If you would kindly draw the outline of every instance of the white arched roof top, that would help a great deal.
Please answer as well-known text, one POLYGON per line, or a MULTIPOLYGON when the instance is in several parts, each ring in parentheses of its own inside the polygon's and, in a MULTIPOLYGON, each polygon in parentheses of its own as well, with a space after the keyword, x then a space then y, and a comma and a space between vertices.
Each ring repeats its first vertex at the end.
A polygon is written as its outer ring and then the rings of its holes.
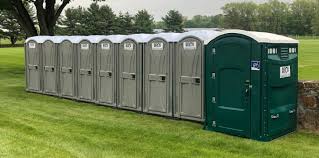
POLYGON ((34 41, 38 43, 43 43, 48 40, 49 40, 54 36, 33 36, 35 37, 31 37, 26 40, 25 43, 28 43, 30 41, 34 41))
POLYGON ((138 43, 146 43, 155 35, 153 34, 134 34, 130 35, 126 36, 126 37, 123 41, 127 39, 132 39, 136 41, 138 43))
POLYGON ((224 34, 231 34, 231 33, 244 35, 249 37, 260 43, 285 43, 298 44, 299 42, 299 41, 288 37, 276 34, 264 32, 247 31, 243 30, 225 30, 221 32, 224 34))
POLYGON ((184 39, 184 38, 191 37, 196 37, 204 42, 204 44, 208 44, 209 42, 222 34, 221 31, 211 30, 197 30, 199 31, 195 30, 197 31, 191 31, 183 33, 182 33, 179 35, 177 40, 180 41, 184 39))
POLYGON ((112 43, 120 43, 127 37, 124 35, 108 35, 110 36, 106 36, 106 39, 110 40, 112 43))
POLYGON ((108 40, 106 35, 91 35, 87 38, 90 38, 90 41, 93 43, 98 43, 102 41, 103 40, 108 40))
POLYGON ((165 40, 167 41, 165 42, 178 42, 178 38, 180 34, 178 33, 161 33, 157 34, 154 34, 150 39, 149 37, 148 43, 151 39, 152 40, 156 38, 161 38, 165 40))

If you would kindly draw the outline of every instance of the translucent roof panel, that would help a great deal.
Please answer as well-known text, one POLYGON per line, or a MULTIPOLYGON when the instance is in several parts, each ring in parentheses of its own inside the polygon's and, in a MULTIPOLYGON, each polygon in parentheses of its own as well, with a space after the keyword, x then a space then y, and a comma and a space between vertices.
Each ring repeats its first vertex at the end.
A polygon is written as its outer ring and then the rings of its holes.
POLYGON ((120 43, 127 37, 124 35, 108 35, 110 36, 106 36, 106 39, 110 40, 112 43, 120 43))
POLYGON ((36 36, 28 38, 25 42, 26 43, 32 40, 37 42, 38 43, 43 43, 48 40, 51 40, 49 39, 53 36, 36 36))
POLYGON ((180 34, 178 38, 178 42, 179 41, 189 36, 193 36, 198 38, 204 42, 204 44, 208 44, 209 42, 217 37, 222 34, 221 31, 211 30, 198 30, 194 31, 191 31, 183 33, 180 34))
POLYGON ((131 34, 133 35, 129 35, 123 40, 128 39, 132 39, 139 43, 147 43, 150 39, 151 38, 155 35, 151 34, 131 34))
POLYGON ((158 33, 160 34, 155 34, 147 41, 149 41, 155 38, 161 38, 167 41, 168 42, 178 42, 178 41, 180 34, 178 33, 158 33))
POLYGON ((241 34, 249 37, 255 40, 260 43, 291 43, 295 44, 299 43, 299 41, 288 37, 276 34, 264 32, 244 31, 246 30, 224 30, 223 33, 224 34, 232 33, 241 34))

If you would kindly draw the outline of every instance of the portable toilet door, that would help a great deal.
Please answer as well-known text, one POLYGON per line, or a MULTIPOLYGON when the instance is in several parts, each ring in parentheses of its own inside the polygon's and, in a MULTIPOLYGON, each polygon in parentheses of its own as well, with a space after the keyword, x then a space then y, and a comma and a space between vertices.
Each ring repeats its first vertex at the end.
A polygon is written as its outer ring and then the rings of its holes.
POLYGON ((202 60, 204 48, 203 41, 195 36, 186 36, 181 39, 177 44, 177 50, 175 56, 175 81, 176 87, 175 91, 174 112, 174 117, 191 120, 198 121, 203 121, 203 111, 204 113, 203 104, 203 84, 202 80, 203 76, 202 69, 202 60))
POLYGON ((43 60, 42 58, 43 64, 43 93, 50 95, 58 95, 58 80, 59 82, 58 73, 58 61, 57 46, 53 41, 52 39, 56 37, 49 37, 51 38, 47 40, 42 44, 43 60))
POLYGON ((72 42, 72 37, 65 37, 58 46, 59 64, 60 71, 59 72, 60 82, 59 90, 60 96, 65 98, 74 99, 76 98, 76 86, 75 88, 76 82, 76 57, 75 53, 76 53, 75 49, 76 49, 75 45, 72 42))
POLYGON ((97 62, 96 60, 97 68, 97 86, 96 99, 98 104, 106 105, 111 106, 116 106, 116 82, 117 84, 116 77, 116 58, 115 53, 117 48, 116 47, 116 43, 113 44, 107 37, 105 37, 100 40, 99 41, 97 45, 97 62))
POLYGON ((37 37, 32 37, 26 40, 25 47, 25 62, 26 80, 26 91, 40 93, 42 93, 42 44, 47 37, 43 36, 35 36, 37 37))
POLYGON ((90 41, 90 38, 83 37, 83 38, 77 45, 77 58, 78 62, 77 66, 78 72, 77 79, 78 77, 77 88, 77 99, 82 101, 93 102, 94 100, 94 87, 95 82, 94 80, 95 70, 94 65, 95 67, 95 46, 94 42, 90 41))
POLYGON ((295 130, 296 126, 297 86, 297 51, 298 41, 286 37, 268 33, 252 32, 239 30, 224 31, 224 34, 211 41, 206 47, 206 78, 206 100, 206 114, 205 129, 216 131, 263 141, 270 140, 295 130))
POLYGON ((175 50, 176 38, 174 39, 175 34, 169 33, 164 34, 158 34, 149 40, 145 46, 144 52, 143 63, 143 76, 144 88, 143 97, 143 112, 161 115, 168 116, 173 116, 172 101, 172 91, 173 59, 173 54, 175 50))
POLYGON ((142 54, 143 46, 133 39, 128 37, 119 44, 118 68, 119 75, 118 92, 118 107, 121 108, 138 111, 142 111, 141 99, 142 83, 142 54))

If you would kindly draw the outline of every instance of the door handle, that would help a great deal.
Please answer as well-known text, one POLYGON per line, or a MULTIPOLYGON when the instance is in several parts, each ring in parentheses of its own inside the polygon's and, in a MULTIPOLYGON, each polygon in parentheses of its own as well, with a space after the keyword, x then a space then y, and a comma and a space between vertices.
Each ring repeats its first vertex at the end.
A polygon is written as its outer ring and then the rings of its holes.
POLYGON ((251 81, 247 80, 245 82, 245 96, 249 96, 250 89, 251 87, 250 82, 251 81))

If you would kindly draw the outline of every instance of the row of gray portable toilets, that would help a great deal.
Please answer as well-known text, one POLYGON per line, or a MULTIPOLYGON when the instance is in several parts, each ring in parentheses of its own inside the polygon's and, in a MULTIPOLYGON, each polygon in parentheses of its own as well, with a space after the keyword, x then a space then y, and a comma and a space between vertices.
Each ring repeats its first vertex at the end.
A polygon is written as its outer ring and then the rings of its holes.
POLYGON ((204 111, 203 102, 203 65, 204 41, 217 36, 221 32, 217 31, 198 31, 179 34, 175 33, 165 33, 149 35, 148 34, 97 36, 40 36, 29 38, 26 42, 26 79, 27 91, 42 93, 72 99, 89 102, 126 109, 167 116, 198 121, 203 121, 203 115, 204 111))

